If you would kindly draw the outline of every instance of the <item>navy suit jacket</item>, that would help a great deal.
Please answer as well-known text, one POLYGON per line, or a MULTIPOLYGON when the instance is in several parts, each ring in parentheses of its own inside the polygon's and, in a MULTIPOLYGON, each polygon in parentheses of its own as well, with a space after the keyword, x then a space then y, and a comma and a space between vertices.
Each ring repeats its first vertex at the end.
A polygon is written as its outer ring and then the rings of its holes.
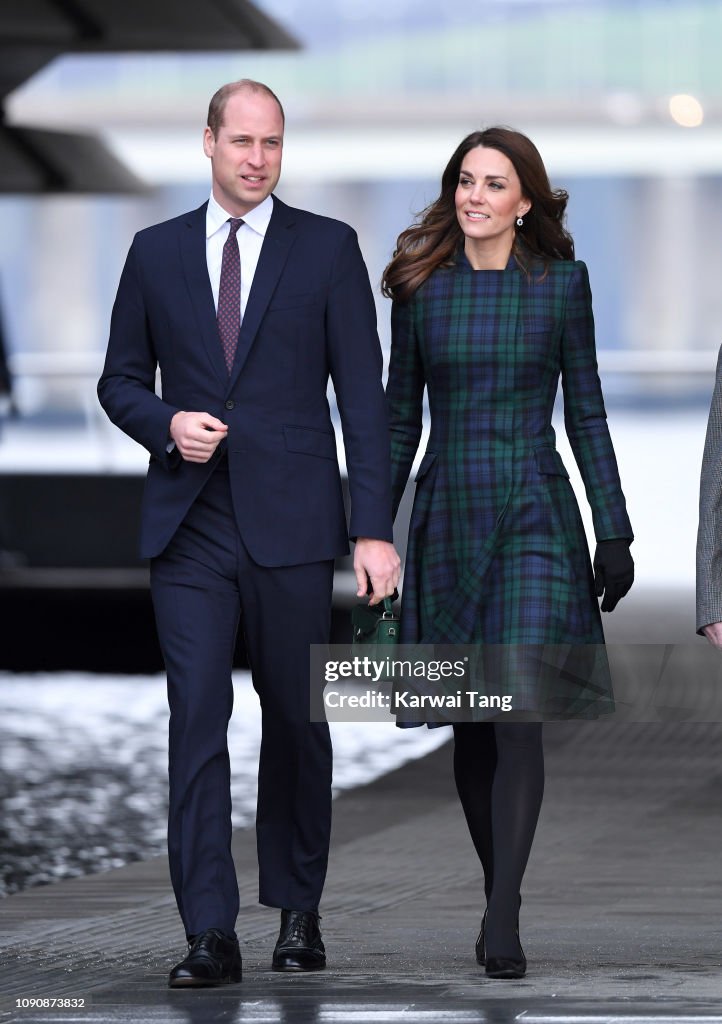
POLYGON ((152 557, 162 553, 207 479, 223 449, 227 450, 234 509, 241 536, 255 562, 267 566, 291 565, 333 558, 347 553, 349 535, 392 540, 388 423, 381 381, 382 362, 370 284, 354 231, 343 223, 286 206, 276 198, 243 319, 234 366, 229 377, 223 358, 206 259, 206 207, 137 233, 129 251, 113 310, 107 357, 98 388, 99 400, 112 421, 151 453, 141 515, 141 557, 152 557), (170 420, 178 410, 208 412, 229 425, 228 437, 208 464, 185 462, 175 449, 168 453, 170 420), (351 522, 347 530, 333 428, 326 394, 329 375, 333 379, 343 431, 351 504, 351 522), (160 368, 161 394, 156 394, 156 368, 160 368))

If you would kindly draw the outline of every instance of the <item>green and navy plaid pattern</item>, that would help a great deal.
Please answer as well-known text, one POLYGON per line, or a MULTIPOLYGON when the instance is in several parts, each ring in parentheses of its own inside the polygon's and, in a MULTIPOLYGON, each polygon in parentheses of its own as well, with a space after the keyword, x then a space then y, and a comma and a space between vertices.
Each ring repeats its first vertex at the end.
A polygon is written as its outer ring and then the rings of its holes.
POLYGON ((586 267, 582 262, 554 261, 545 277, 524 274, 511 259, 505 271, 473 271, 462 253, 455 267, 436 270, 407 304, 395 303, 392 310, 392 346, 387 395, 390 412, 394 513, 398 507, 420 441, 424 387, 428 389, 432 433, 417 476, 405 571, 401 629, 402 643, 599 644, 603 636, 587 544, 575 497, 556 447, 551 417, 560 375, 563 386, 566 430, 587 491, 597 540, 632 536, 609 432, 597 368, 590 291, 586 267))

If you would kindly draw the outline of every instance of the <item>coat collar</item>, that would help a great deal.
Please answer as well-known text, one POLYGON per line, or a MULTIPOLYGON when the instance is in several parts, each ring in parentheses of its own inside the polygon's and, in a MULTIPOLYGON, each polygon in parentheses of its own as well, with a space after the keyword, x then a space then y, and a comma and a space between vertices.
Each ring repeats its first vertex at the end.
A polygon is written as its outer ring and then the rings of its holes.
MULTIPOLYGON (((476 273, 475 269, 472 267, 464 250, 463 241, 459 246, 456 252, 455 260, 457 268, 465 272, 476 273)), ((503 271, 496 271, 501 272, 520 269, 512 251, 507 262, 506 266, 503 271)))

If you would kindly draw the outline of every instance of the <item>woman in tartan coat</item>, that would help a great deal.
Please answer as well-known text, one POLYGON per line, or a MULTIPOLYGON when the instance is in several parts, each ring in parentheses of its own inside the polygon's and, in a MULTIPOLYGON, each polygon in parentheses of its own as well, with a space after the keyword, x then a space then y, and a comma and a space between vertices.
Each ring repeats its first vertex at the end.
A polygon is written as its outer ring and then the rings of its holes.
POLYGON ((387 390, 391 427, 394 513, 398 508, 421 437, 424 388, 428 390, 432 432, 416 478, 416 493, 409 531, 401 623, 401 643, 479 644, 498 674, 487 681, 491 691, 512 694, 514 709, 532 721, 477 721, 455 724, 454 772, 459 796, 484 873, 487 904, 475 952, 489 977, 520 978, 527 968, 518 933, 520 889, 544 792, 541 718, 596 714, 612 707, 606 662, 586 674, 558 673, 563 685, 550 694, 534 672, 524 671, 524 645, 571 645, 594 656, 604 642, 597 597, 604 594, 602 610, 610 611, 631 586, 634 566, 629 551, 632 534, 608 429, 596 364, 591 297, 585 264, 574 260, 573 241, 562 225, 568 194, 552 190, 539 152, 524 135, 502 127, 470 134, 455 151, 443 175, 441 195, 401 237, 384 277, 384 293, 393 298, 391 357, 387 390), (565 425, 593 513, 597 547, 593 572, 577 503, 556 445, 551 416, 560 375, 564 393, 565 425))

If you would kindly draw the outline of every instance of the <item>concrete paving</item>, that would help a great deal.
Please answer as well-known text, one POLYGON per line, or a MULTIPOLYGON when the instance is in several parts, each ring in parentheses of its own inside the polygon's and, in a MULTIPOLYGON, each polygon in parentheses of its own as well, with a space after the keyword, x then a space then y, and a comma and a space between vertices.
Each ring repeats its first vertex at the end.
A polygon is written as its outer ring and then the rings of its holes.
MULTIPOLYGON (((278 923, 277 912, 258 906, 254 831, 237 831, 234 842, 242 905, 238 926, 244 960, 243 984, 211 990, 169 992, 166 973, 183 952, 183 938, 170 891, 165 858, 27 891, 0 902, 0 1021, 285 1022, 473 1022, 547 1024, 666 1021, 722 1024, 722 725, 718 723, 634 723, 613 721, 546 724, 547 786, 540 824, 525 882, 520 932, 530 967, 522 981, 491 981, 475 963, 474 946, 483 907, 481 875, 453 788, 450 745, 336 801, 331 863, 322 911, 329 970, 312 976, 276 975, 269 968, 278 923), (84 1007, 31 1008, 16 1002, 41 998, 85 999, 84 1007)), ((636 636, 646 624, 673 639, 688 640, 689 594, 650 599, 637 614, 636 636)))

